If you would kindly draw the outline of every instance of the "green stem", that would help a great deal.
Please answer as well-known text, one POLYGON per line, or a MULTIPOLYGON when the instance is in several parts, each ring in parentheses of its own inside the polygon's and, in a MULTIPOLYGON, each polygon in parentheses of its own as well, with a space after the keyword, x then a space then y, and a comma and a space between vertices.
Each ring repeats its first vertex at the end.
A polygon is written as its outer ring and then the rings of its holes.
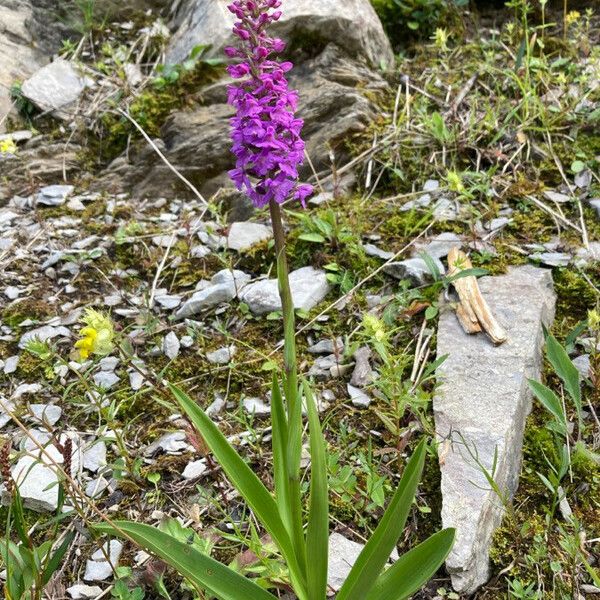
POLYGON ((281 208, 274 200, 269 205, 274 236, 277 261, 278 284, 282 307, 284 330, 284 391, 286 402, 288 426, 287 471, 291 521, 291 534, 297 553, 298 561, 305 577, 306 573, 306 549, 304 537, 300 483, 300 468, 302 445, 302 404, 298 384, 295 332, 295 317, 293 300, 289 280, 289 274, 286 255, 285 233, 282 218, 281 208))

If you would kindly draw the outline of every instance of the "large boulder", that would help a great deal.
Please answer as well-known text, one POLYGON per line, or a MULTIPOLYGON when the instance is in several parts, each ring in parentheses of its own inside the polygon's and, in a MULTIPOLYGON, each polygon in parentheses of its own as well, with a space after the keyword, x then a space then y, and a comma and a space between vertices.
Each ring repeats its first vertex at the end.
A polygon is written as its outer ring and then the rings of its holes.
MULTIPOLYGON (((289 75, 291 87, 299 90, 299 115, 305 122, 303 134, 313 166, 319 171, 328 169, 330 164, 330 149, 334 150, 338 164, 348 159, 347 143, 357 134, 364 130, 378 113, 372 99, 387 89, 387 83, 378 72, 374 71, 362 60, 351 57, 338 46, 331 43, 317 56, 300 63, 289 75)), ((193 110, 173 112, 163 127, 158 145, 172 164, 207 196, 212 194, 227 183, 226 171, 233 167, 233 158, 230 151, 229 120, 233 113, 232 108, 226 104, 226 85, 230 82, 226 79, 200 90, 198 94, 201 104, 193 110)), ((100 182, 100 187, 116 192, 127 191, 139 197, 156 195, 168 196, 175 194, 181 184, 174 174, 157 156, 153 149, 143 143, 137 155, 130 150, 129 158, 122 156, 114 161, 100 182)), ((311 171, 307 163, 300 174, 309 178, 311 171)))
MULTIPOLYGON (((310 39, 312 44, 324 48, 330 41, 340 45, 352 56, 363 56, 374 66, 384 63, 391 65, 393 61, 393 51, 380 21, 368 0, 283 0, 281 8, 283 14, 281 20, 270 29, 274 34, 288 40, 310 39)), ((183 0, 175 18, 175 32, 167 52, 167 62, 178 63, 184 60, 197 44, 211 44, 210 55, 221 56, 224 47, 233 43, 231 31, 235 18, 226 8, 232 0, 183 0)))

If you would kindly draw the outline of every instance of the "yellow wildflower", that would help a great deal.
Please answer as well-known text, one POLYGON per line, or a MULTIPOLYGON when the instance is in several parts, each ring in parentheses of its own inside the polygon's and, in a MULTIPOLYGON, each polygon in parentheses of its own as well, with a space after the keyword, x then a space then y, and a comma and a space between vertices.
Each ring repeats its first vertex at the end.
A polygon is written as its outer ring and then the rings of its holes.
POLYGON ((566 24, 567 28, 576 23, 581 19, 581 14, 579 11, 573 10, 566 15, 566 24))
POLYGON ((374 337, 377 341, 381 342, 386 339, 386 335, 385 326, 383 322, 372 314, 368 313, 363 316, 363 323, 368 333, 369 334, 374 337))
POLYGON ((4 154, 13 155, 17 153, 17 147, 15 143, 11 137, 9 137, 4 139, 0 140, 0 154, 4 154))
POLYGON ((79 353, 79 357, 84 360, 93 354, 104 356, 110 353, 113 348, 114 329, 110 317, 88 307, 82 319, 82 323, 86 326, 81 329, 80 334, 83 337, 74 344, 79 353))
POLYGON ((448 171, 446 176, 446 180, 448 184, 449 189, 455 192, 460 193, 465 192, 465 187, 463 183, 461 175, 455 171, 448 171))

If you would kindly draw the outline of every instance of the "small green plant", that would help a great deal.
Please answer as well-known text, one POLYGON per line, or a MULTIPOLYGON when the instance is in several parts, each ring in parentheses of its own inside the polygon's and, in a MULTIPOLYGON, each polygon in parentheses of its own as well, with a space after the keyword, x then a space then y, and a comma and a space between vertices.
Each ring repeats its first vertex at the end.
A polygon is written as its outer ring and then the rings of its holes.
MULTIPOLYGON (((6 579, 4 585, 4 592, 6 600, 42 600, 44 589, 59 566, 74 537, 74 533, 70 532, 58 538, 58 526, 61 521, 57 517, 54 529, 54 535, 39 545, 34 542, 33 532, 26 524, 22 499, 17 488, 11 480, 9 470, 3 465, 3 478, 12 499, 7 520, 5 538, 0 540, 0 552, 6 571, 6 579), (16 540, 11 536, 16 533, 16 540)), ((59 505, 57 516, 61 513, 64 497, 61 485, 59 496, 59 505)), ((7 452, 3 449, 2 459, 5 464, 8 459, 7 452)), ((10 445, 8 441, 5 448, 10 445)))

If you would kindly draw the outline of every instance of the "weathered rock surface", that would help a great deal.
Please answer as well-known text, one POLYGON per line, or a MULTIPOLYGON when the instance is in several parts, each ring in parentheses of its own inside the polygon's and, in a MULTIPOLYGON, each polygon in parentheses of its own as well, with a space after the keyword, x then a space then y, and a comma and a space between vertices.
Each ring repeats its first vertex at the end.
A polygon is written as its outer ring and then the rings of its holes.
MULTIPOLYGON (((299 91, 300 102, 298 116, 304 119, 303 137, 307 144, 306 149, 316 170, 324 171, 330 167, 330 150, 334 151, 337 161, 343 162, 349 158, 348 143, 353 136, 363 131, 379 113, 372 99, 389 87, 386 81, 362 60, 347 55, 340 47, 330 42, 321 53, 297 64, 289 74, 290 87, 299 91)), ((192 110, 178 111, 171 114, 162 128, 158 146, 170 161, 208 197, 225 186, 230 184, 226 172, 233 167, 229 120, 232 115, 232 108, 226 104, 226 84, 230 81, 226 79, 199 90, 200 104, 192 110), (195 160, 197 156, 203 156, 203 161, 195 160)), ((132 192, 135 197, 174 196, 181 184, 169 169, 145 143, 132 150, 128 158, 122 156, 113 161, 96 186, 113 192, 122 191, 132 192)), ((305 163, 300 172, 302 179, 313 175, 309 165, 305 163)))
MULTIPOLYGON (((271 27, 272 34, 287 40, 306 38, 314 40, 323 47, 329 42, 339 43, 351 55, 365 56, 375 67, 382 62, 392 65, 393 51, 380 21, 368 0, 329 0, 325 3, 312 0, 282 0, 282 18, 271 27)), ((199 44, 211 44, 210 56, 222 56, 224 47, 235 42, 231 31, 236 18, 227 9, 227 3, 222 0, 185 0, 176 17, 175 32, 167 52, 167 61, 173 63, 181 62, 187 58, 193 48, 199 44)))
POLYGON ((32 75, 38 69, 48 62, 52 53, 60 47, 61 40, 66 37, 64 25, 56 17, 57 0, 11 0, 0 3, 0 133, 7 122, 2 118, 12 110, 12 102, 10 95, 11 87, 32 75))
POLYGON ((532 398, 527 379, 539 379, 542 359, 543 332, 541 324, 550 325, 554 315, 555 298, 550 271, 528 265, 512 269, 504 276, 480 278, 480 288, 493 313, 508 333, 509 340, 500 346, 495 346, 482 334, 470 336, 463 331, 452 309, 447 304, 442 310, 438 333, 438 356, 449 355, 436 372, 440 385, 433 402, 437 436, 440 441, 439 454, 442 478, 442 518, 444 527, 456 527, 457 533, 456 542, 446 563, 456 590, 468 595, 488 580, 489 574, 489 551, 494 530, 500 524, 503 513, 502 502, 490 488, 483 471, 491 469, 497 452, 497 462, 493 477, 500 490, 509 500, 517 489, 525 420, 531 408, 532 398))
MULTIPOLYGON (((295 308, 307 311, 311 309, 324 299, 331 288, 325 272, 309 267, 304 267, 290 273, 290 285, 295 308)), ((277 279, 270 279, 255 282, 247 285, 240 294, 240 300, 246 303, 253 314, 260 315, 281 310, 281 302, 278 289, 277 279)))
POLYGON ((55 61, 41 68, 22 84, 22 94, 44 112, 53 112, 57 117, 69 119, 71 115, 69 110, 78 99, 87 85, 86 79, 79 74, 71 62, 61 59, 56 59, 55 61))
POLYGON ((231 224, 228 237, 228 247, 233 250, 242 251, 252 248, 253 246, 269 239, 273 237, 272 229, 264 224, 248 222, 235 222, 231 224))

